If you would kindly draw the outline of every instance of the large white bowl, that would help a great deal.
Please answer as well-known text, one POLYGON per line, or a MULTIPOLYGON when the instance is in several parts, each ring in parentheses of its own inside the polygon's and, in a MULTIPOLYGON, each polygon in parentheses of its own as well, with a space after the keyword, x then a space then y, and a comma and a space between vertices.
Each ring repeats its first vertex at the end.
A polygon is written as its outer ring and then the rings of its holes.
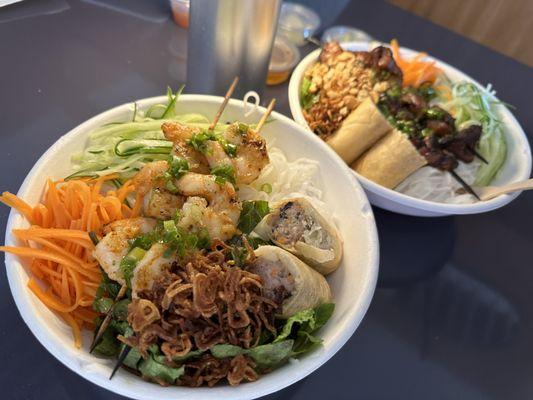
MULTIPOLYGON (((318 138, 307 134, 303 128, 285 116, 275 112, 271 115, 275 122, 267 124, 262 132, 268 141, 275 138, 277 146, 284 150, 290 160, 302 157, 309 157, 320 161, 321 177, 323 181, 325 200, 338 216, 339 228, 344 239, 344 257, 341 267, 327 279, 332 287, 336 309, 331 319, 320 333, 324 341, 324 346, 298 361, 291 362, 254 382, 243 384, 237 387, 223 386, 204 388, 161 387, 144 381, 132 374, 121 370, 112 380, 108 380, 113 362, 96 358, 87 352, 91 337, 90 332, 85 332, 83 349, 75 349, 69 328, 40 302, 27 288, 28 271, 16 256, 6 254, 5 260, 10 287, 17 306, 26 324, 45 348, 70 369, 92 382, 107 389, 132 398, 145 400, 176 399, 250 399, 266 395, 286 387, 308 375, 334 355, 346 342, 358 326, 367 310, 374 292, 378 270, 378 239, 373 214, 364 192, 350 170, 334 152, 318 138)), ((39 160, 28 175, 19 191, 18 195, 31 204, 38 203, 47 177, 59 178, 70 174, 70 154, 83 148, 89 131, 108 122, 131 119, 132 107, 129 103, 105 112, 83 123, 58 140, 39 160)), ((178 112, 198 112, 212 118, 222 100, 219 96, 181 95, 177 105, 178 112)), ((260 107, 250 117, 244 117, 242 101, 231 100, 222 116, 223 121, 239 120, 247 123, 257 122, 265 109, 260 107)), ((27 224, 17 212, 11 211, 6 232, 6 245, 15 245, 15 239, 11 233, 13 228, 27 227, 27 224)), ((167 97, 157 97, 139 101, 138 105, 144 109, 153 104, 164 102, 167 97)))
MULTIPOLYGON (((398 213, 417 216, 443 216, 457 214, 472 214, 485 212, 502 207, 517 197, 522 192, 516 192, 499 196, 491 200, 469 204, 448 204, 418 199, 384 187, 354 172, 358 178, 366 192, 371 204, 398 213)), ((531 151, 526 135, 516 119, 506 108, 502 107, 501 117, 506 127, 507 148, 507 160, 491 185, 497 186, 528 179, 531 173, 531 151)), ((317 49, 304 58, 294 70, 289 85, 289 102, 292 115, 295 121, 307 128, 309 133, 312 133, 303 115, 300 104, 299 89, 304 74, 308 67, 317 62, 321 50, 317 49)), ((481 87, 479 83, 467 75, 453 67, 435 58, 426 57, 430 60, 435 60, 439 66, 452 81, 467 80, 472 82, 481 87)), ((369 42, 348 42, 341 44, 343 48, 353 51, 369 50, 369 42)), ((402 47, 400 51, 402 55, 408 58, 413 56, 418 52, 402 47)))

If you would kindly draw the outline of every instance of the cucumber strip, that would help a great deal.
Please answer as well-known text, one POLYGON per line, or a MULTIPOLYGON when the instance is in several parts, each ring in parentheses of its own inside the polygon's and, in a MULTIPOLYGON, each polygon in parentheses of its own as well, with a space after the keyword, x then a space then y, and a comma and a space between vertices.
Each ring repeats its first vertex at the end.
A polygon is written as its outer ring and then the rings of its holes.
POLYGON ((116 143, 114 151, 116 155, 120 157, 127 157, 136 154, 170 154, 172 147, 172 142, 165 140, 141 139, 129 140, 131 139, 123 139, 116 143))

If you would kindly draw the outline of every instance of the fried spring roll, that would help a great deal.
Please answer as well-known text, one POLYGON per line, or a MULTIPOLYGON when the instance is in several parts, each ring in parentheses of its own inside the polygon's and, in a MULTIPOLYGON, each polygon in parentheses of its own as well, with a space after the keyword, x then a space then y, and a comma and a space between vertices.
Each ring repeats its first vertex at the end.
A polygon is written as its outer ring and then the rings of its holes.
POLYGON ((392 129, 388 122, 370 98, 367 98, 345 118, 337 132, 326 141, 346 163, 351 164, 376 142, 392 129))
POLYGON ((330 288, 325 278, 302 261, 284 249, 274 246, 260 246, 255 252, 256 258, 248 270, 260 276, 263 282, 263 294, 267 297, 282 305, 279 317, 286 319, 297 313, 331 301, 332 297, 330 288))
POLYGON ((351 168, 364 177, 390 189, 394 188, 411 174, 426 164, 426 160, 417 150, 406 135, 395 129, 381 139, 357 160, 351 164, 351 168))
POLYGON ((263 239, 269 240, 300 258, 314 269, 324 275, 331 273, 339 266, 343 252, 343 244, 339 232, 333 223, 329 221, 304 198, 291 198, 273 204, 270 212, 258 225, 255 230, 263 239))

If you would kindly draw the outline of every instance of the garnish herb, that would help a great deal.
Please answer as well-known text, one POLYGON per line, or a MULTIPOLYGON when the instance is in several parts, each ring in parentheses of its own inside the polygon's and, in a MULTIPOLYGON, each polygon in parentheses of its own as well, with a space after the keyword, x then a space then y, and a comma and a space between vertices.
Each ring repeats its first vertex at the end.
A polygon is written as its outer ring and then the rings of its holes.
POLYGON ((216 136, 214 132, 208 130, 204 130, 200 132, 195 134, 185 142, 195 150, 204 154, 207 152, 206 146, 206 142, 209 140, 216 140, 216 136))
POLYGON ((139 261, 141 261, 147 251, 139 247, 133 247, 129 252, 121 261, 120 268, 126 281, 127 286, 131 289, 131 279, 133 276, 133 272, 139 261))
POLYGON ((244 201, 242 204, 242 210, 239 219, 238 225, 238 229, 245 234, 249 234, 257 225, 262 219, 265 216, 270 212, 268 202, 263 200, 258 200, 256 201, 244 201))
POLYGON ((211 174, 217 177, 215 180, 217 184, 222 185, 229 181, 230 183, 234 184, 236 183, 235 176, 235 172, 233 166, 228 164, 216 166, 211 169, 211 174))
POLYGON ((240 135, 244 135, 248 132, 249 126, 247 124, 243 123, 238 123, 237 126, 237 131, 240 135))
POLYGON ((164 181, 165 189, 172 193, 176 193, 179 191, 173 181, 173 179, 178 179, 182 177, 185 173, 189 171, 190 167, 188 161, 178 156, 173 155, 168 159, 169 169, 161 177, 164 181))
POLYGON ((200 249, 209 248, 211 241, 207 229, 203 228, 194 233, 190 233, 183 229, 177 226, 175 220, 167 220, 169 221, 164 221, 161 242, 168 245, 167 249, 164 254, 165 257, 169 257, 175 253, 181 258, 185 257, 186 252, 195 249, 200 249))
POLYGON ((268 194, 272 193, 272 187, 270 183, 263 183, 265 184, 261 185, 260 190, 268 194))
POLYGON ((237 148, 235 144, 229 143, 222 135, 218 134, 217 135, 214 131, 204 130, 200 132, 195 134, 185 142, 195 150, 202 153, 202 154, 206 154, 207 150, 207 141, 216 141, 220 144, 227 155, 231 157, 235 157, 237 153, 237 148))
POLYGON ((170 166, 168 171, 170 174, 172 178, 178 179, 182 177, 185 173, 189 171, 190 167, 188 161, 180 157, 173 155, 169 161, 169 166, 170 166))
POLYGON ((308 78, 304 78, 301 85, 300 90, 300 98, 301 104, 304 110, 307 110, 318 101, 318 94, 313 94, 309 92, 309 90, 311 86, 311 82, 308 78))

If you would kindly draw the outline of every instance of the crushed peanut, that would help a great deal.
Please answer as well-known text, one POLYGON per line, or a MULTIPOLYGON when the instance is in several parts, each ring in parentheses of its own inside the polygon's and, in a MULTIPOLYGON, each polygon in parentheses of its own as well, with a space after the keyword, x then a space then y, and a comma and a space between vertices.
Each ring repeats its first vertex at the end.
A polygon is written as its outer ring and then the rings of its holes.
POLYGON ((368 64, 368 52, 352 52, 342 50, 339 45, 330 43, 324 48, 320 57, 320 61, 308 68, 303 75, 311 82, 309 93, 318 95, 314 103, 307 110, 303 110, 304 116, 311 129, 325 140, 336 131, 348 114, 356 108, 364 100, 370 96, 377 101, 381 93, 389 89, 397 77, 391 76, 386 79, 378 80, 374 67, 368 64))

